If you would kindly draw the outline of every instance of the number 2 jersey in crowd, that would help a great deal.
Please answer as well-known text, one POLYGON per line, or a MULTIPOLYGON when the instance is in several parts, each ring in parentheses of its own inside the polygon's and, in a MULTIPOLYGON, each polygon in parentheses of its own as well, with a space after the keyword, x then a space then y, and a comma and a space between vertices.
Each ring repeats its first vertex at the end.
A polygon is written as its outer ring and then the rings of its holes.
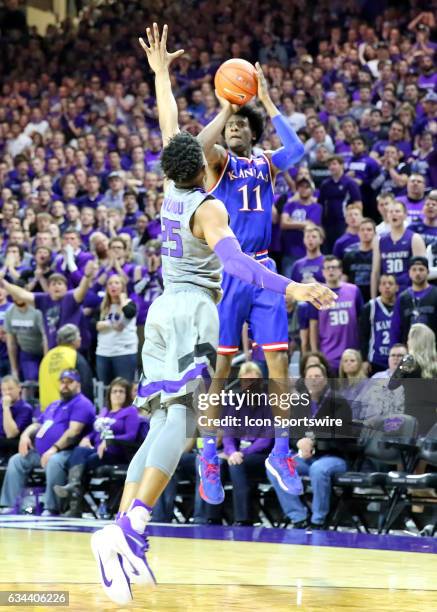
MULTIPOLYGON (((274 200, 274 186, 270 163, 265 155, 253 155, 249 158, 239 157, 229 152, 221 175, 210 193, 224 203, 230 218, 230 225, 236 236, 244 253, 248 254, 270 269, 275 271, 275 264, 268 256, 268 249, 271 241, 272 211, 274 200)), ((222 286, 224 294, 219 306, 220 332, 218 354, 234 355, 239 349, 243 324, 247 321, 250 326, 252 338, 266 351, 288 350, 288 328, 284 296, 249 285, 224 273, 222 286)))

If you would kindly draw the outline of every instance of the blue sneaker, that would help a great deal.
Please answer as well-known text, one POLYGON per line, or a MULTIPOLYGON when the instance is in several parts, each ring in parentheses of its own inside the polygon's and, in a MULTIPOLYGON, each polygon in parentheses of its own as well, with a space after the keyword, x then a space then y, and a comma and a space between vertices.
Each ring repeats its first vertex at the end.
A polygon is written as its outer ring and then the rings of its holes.
POLYGON ((296 466, 296 462, 292 453, 290 452, 286 454, 277 454, 271 453, 265 462, 266 469, 275 477, 281 489, 293 495, 301 495, 303 492, 303 485, 300 477, 297 472, 296 466))
POLYGON ((208 460, 201 455, 199 456, 199 471, 200 479, 199 492, 202 499, 208 503, 214 505, 221 504, 224 500, 224 491, 220 477, 220 465, 219 458, 216 456, 208 460))

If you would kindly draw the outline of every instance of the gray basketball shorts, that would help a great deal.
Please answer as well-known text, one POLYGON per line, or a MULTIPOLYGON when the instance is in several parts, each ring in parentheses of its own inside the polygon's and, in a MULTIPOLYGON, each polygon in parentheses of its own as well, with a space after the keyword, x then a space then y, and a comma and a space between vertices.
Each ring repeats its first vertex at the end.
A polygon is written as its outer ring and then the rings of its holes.
POLYGON ((150 401, 159 395, 162 405, 174 398, 181 397, 195 392, 201 382, 207 388, 214 373, 219 331, 219 319, 216 305, 209 293, 200 289, 188 289, 179 290, 167 290, 155 300, 148 312, 144 330, 144 344, 142 350, 143 375, 140 381, 135 405, 151 410, 150 401))

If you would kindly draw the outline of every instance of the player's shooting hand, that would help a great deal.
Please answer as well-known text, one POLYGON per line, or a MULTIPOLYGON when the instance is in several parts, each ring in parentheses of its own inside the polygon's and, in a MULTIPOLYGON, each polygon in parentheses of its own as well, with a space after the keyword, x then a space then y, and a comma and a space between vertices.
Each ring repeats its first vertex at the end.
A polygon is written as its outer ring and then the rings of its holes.
POLYGON ((183 49, 170 53, 167 51, 166 46, 168 30, 168 26, 164 25, 161 38, 157 23, 153 23, 153 32, 151 28, 146 28, 146 34, 148 42, 148 46, 143 38, 139 38, 140 45, 141 45, 147 56, 150 67, 156 73, 164 71, 167 71, 172 62, 184 53, 183 49))
POLYGON ((290 297, 298 301, 305 301, 310 303, 319 310, 328 308, 333 305, 337 299, 337 295, 329 288, 319 283, 313 282, 315 283, 291 283, 287 286, 286 293, 286 297, 290 297))
POLYGON ((235 113, 241 108, 239 105, 233 104, 218 94, 217 90, 215 90, 215 94, 218 100, 223 111, 227 111, 230 115, 235 113))

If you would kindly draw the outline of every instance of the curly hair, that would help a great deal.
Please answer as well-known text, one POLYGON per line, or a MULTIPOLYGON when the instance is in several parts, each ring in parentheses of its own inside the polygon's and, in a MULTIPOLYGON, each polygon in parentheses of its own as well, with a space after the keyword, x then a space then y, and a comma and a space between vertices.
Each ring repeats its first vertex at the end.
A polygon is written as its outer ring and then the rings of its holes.
POLYGON ((163 171, 167 178, 173 181, 177 184, 187 185, 191 185, 196 177, 203 168, 205 163, 201 146, 198 140, 188 132, 183 131, 171 138, 167 146, 163 149, 161 157, 161 163, 163 171))
POLYGON ((257 108, 253 105, 243 105, 234 115, 245 117, 248 119, 249 125, 251 130, 253 134, 253 138, 254 142, 258 142, 260 140, 264 130, 265 124, 264 116, 262 112, 257 108))

